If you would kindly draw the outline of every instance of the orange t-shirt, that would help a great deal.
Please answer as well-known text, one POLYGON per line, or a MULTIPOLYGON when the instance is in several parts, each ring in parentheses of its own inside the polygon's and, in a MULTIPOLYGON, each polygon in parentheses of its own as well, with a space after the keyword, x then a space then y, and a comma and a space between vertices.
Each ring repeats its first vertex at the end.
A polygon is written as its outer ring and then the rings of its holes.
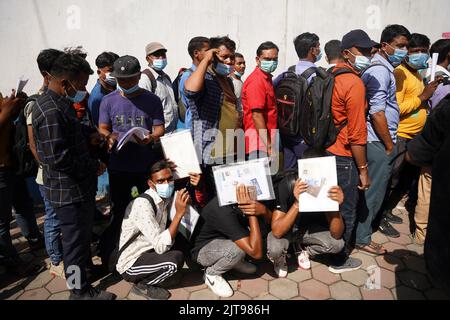
POLYGON ((351 70, 355 73, 348 73, 337 76, 335 80, 332 98, 332 112, 334 119, 334 124, 338 127, 342 125, 347 119, 347 124, 343 127, 338 136, 334 145, 330 146, 327 150, 335 155, 340 156, 352 157, 351 145, 366 145, 367 141, 367 133, 366 116, 367 106, 365 86, 363 82, 353 68, 349 64, 341 63, 336 65, 333 71, 336 71, 342 68, 346 68, 351 70))

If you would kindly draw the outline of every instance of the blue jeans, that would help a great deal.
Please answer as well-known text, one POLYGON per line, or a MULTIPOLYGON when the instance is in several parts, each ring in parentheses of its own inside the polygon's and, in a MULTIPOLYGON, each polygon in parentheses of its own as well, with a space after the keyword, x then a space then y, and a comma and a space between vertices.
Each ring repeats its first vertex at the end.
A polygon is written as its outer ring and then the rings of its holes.
POLYGON ((369 142, 367 145, 367 155, 369 175, 371 182, 371 186, 365 193, 358 205, 358 223, 356 229, 356 244, 364 246, 371 244, 372 227, 372 223, 376 217, 380 210, 385 196, 391 176, 393 164, 396 158, 397 152, 397 147, 394 147, 394 151, 389 155, 386 154, 384 145, 380 142, 369 142))
POLYGON ((284 158, 284 170, 286 170, 298 167, 298 159, 301 159, 303 153, 308 147, 301 138, 282 137, 281 140, 283 148, 284 158))
POLYGON ((60 223, 55 211, 48 200, 45 194, 44 187, 41 185, 39 185, 39 190, 45 205, 44 235, 46 250, 48 254, 53 265, 58 265, 63 259, 63 254, 61 238, 61 232, 60 223))

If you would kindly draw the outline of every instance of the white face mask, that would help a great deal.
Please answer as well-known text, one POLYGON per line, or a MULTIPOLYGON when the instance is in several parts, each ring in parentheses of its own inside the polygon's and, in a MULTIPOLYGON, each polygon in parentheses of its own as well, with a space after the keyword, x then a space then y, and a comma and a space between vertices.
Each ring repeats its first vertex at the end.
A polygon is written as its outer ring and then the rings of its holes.
POLYGON ((112 87, 116 87, 117 83, 117 82, 116 78, 112 77, 111 78, 110 72, 106 73, 105 72, 105 77, 106 75, 104 82, 105 80, 105 83, 112 87))

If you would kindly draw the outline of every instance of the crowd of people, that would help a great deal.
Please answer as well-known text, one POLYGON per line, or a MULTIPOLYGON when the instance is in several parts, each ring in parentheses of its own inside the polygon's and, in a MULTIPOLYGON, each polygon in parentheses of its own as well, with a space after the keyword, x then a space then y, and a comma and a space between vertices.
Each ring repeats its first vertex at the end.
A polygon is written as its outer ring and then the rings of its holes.
MULTIPOLYGON (((43 83, 39 91, 31 96, 14 92, 1 98, 0 117, 0 260, 9 272, 24 275, 42 272, 42 267, 23 263, 12 243, 10 230, 13 208, 17 223, 32 249, 44 246, 50 258, 49 273, 66 279, 73 300, 113 300, 114 294, 91 287, 90 276, 94 271, 91 248, 93 223, 97 216, 96 195, 99 177, 107 177, 112 208, 107 227, 100 236, 98 253, 105 273, 116 273, 133 285, 133 292, 148 299, 164 300, 170 298, 169 287, 176 285, 185 261, 190 269, 203 268, 205 284, 219 297, 232 297, 233 289, 224 277, 225 273, 253 274, 258 271, 258 260, 270 259, 277 277, 288 276, 287 255, 294 253, 299 268, 310 270, 311 260, 320 259, 335 274, 361 269, 362 261, 350 256, 354 248, 375 255, 388 254, 386 248, 371 239, 376 229, 392 239, 401 235, 394 227, 404 219, 393 210, 404 206, 413 214, 415 231, 410 236, 418 246, 428 242, 434 259, 449 262, 448 246, 441 247, 448 220, 443 213, 430 217, 430 208, 436 212, 445 208, 445 193, 439 190, 448 190, 445 148, 448 134, 450 39, 441 39, 432 44, 426 35, 415 33, 400 25, 389 25, 382 32, 379 42, 373 41, 364 30, 351 30, 340 40, 332 40, 322 46, 318 34, 304 32, 293 40, 298 62, 275 78, 271 77, 278 67, 279 47, 271 41, 264 42, 256 49, 256 67, 243 82, 247 58, 236 50, 236 43, 228 37, 194 37, 186 48, 193 62, 189 68, 181 68, 174 81, 164 71, 170 54, 163 44, 153 41, 144 48, 148 68, 143 68, 136 57, 104 51, 95 61, 98 80, 90 93, 85 89, 94 71, 86 60, 86 53, 78 50, 43 49, 36 60, 43 83), (218 164, 237 162, 238 148, 245 148, 245 160, 264 158, 281 163, 271 177, 275 200, 257 201, 247 185, 236 186, 237 205, 220 206, 212 168, 218 164), (307 191, 308 184, 298 177, 297 160, 335 156, 338 185, 328 190, 328 197, 339 204, 339 212, 299 212, 299 195, 307 191), (165 158, 159 139, 180 129, 190 130, 200 160, 202 174, 190 173, 188 179, 174 180, 177 164, 165 158), (44 233, 39 232, 25 178, 35 176, 45 207, 44 233), (179 233, 180 223, 190 205, 201 214, 192 236, 187 238, 179 233), (117 150, 117 142, 133 127, 146 128, 151 133, 117 150), (312 107, 328 112, 330 122, 311 128, 312 107), (429 61, 432 53, 439 53, 435 75, 431 74, 429 61), (242 129, 245 134, 244 139, 228 134, 242 129), (316 66, 323 57, 327 60, 328 69, 316 66), (174 201, 175 213, 171 219, 170 211, 174 201)), ((445 284, 449 272, 439 263, 430 263, 429 268, 445 284)))

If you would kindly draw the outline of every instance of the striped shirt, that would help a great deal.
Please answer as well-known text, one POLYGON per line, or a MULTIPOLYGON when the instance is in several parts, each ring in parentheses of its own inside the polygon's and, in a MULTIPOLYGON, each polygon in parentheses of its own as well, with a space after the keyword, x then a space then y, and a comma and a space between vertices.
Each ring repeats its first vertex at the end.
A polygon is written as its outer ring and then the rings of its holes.
POLYGON ((96 180, 99 162, 89 156, 88 143, 83 132, 88 133, 79 122, 70 101, 51 90, 49 90, 38 98, 32 112, 32 124, 37 152, 43 168, 45 193, 52 206, 56 208, 75 203, 91 200, 95 196, 96 188, 96 180))

